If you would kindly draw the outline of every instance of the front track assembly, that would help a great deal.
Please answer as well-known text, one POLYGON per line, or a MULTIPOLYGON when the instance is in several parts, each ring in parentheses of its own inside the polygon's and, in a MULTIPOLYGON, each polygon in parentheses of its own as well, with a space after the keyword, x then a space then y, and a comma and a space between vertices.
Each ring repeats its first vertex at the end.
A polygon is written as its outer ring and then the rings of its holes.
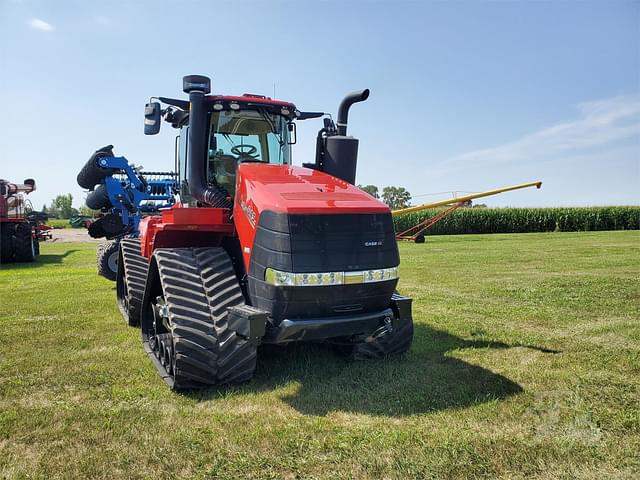
POLYGON ((144 346, 161 376, 170 387, 176 390, 198 388, 214 385, 243 382, 252 378, 256 365, 256 343, 229 328, 228 308, 244 305, 244 298, 231 261, 223 248, 176 248, 172 249, 156 249, 150 263, 147 285, 142 302, 141 323, 144 346))

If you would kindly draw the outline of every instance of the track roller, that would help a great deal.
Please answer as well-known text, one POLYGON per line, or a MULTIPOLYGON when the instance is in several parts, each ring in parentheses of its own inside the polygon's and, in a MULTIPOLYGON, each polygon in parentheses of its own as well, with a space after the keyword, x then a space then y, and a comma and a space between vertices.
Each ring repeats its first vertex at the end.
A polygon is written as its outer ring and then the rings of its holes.
POLYGON ((140 316, 141 304, 144 292, 148 268, 148 260, 141 255, 140 238, 129 238, 119 241, 119 253, 117 265, 116 284, 116 290, 118 306, 125 320, 129 326, 138 326, 140 323, 140 316))
POLYGON ((252 378, 256 364, 256 345, 228 328, 228 308, 244 304, 244 298, 231 261, 225 250, 221 248, 178 248, 156 250, 151 262, 143 300, 141 317, 143 342, 146 350, 163 379, 172 389, 186 389, 201 388, 212 385, 243 382, 252 378))

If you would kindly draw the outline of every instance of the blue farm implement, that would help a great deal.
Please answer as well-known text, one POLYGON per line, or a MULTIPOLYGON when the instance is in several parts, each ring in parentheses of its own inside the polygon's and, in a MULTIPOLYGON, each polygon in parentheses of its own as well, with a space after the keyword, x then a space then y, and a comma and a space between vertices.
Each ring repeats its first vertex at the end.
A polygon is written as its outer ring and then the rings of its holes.
POLYGON ((176 174, 172 172, 144 172, 129 163, 124 156, 116 157, 113 153, 113 146, 109 145, 96 151, 78 174, 77 181, 80 186, 89 190, 85 203, 90 209, 101 211, 101 216, 87 227, 92 238, 105 238, 109 240, 98 247, 98 273, 114 282, 116 277, 119 242, 123 237, 137 237, 140 220, 145 216, 156 213, 162 208, 169 207, 174 204, 174 193, 176 189, 176 174))

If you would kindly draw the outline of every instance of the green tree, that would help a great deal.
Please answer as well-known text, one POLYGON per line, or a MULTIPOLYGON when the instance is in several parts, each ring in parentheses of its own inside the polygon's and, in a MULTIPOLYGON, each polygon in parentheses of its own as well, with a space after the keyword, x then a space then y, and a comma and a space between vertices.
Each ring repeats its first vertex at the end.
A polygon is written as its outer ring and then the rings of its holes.
POLYGON ((373 197, 377 199, 379 199, 379 190, 377 186, 373 185, 367 185, 361 186, 363 185, 358 185, 358 189, 359 188, 373 197))
POLYGON ((383 202, 387 204, 392 210, 395 210, 408 207, 410 204, 411 198, 411 194, 403 187, 388 186, 383 188, 382 198, 383 202))
POLYGON ((49 211, 53 214, 60 218, 67 219, 77 213, 76 209, 72 207, 73 196, 69 193, 70 194, 62 194, 55 197, 51 204, 49 211))
POLYGON ((90 208, 85 205, 83 205, 78 209, 78 213, 83 216, 92 217, 97 216, 95 215, 99 212, 98 210, 94 210, 90 208))

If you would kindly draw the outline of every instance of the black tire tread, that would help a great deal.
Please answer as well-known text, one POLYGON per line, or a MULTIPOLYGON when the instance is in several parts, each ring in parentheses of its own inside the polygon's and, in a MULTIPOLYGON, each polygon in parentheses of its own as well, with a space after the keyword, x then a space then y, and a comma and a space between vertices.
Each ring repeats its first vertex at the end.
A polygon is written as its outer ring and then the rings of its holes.
POLYGON ((0 223, 0 262, 4 263, 8 263, 13 261, 15 252, 14 247, 15 225, 16 224, 8 222, 6 223, 0 223))
POLYGON ((225 250, 221 248, 184 248, 180 249, 159 249, 153 254, 157 263, 159 276, 172 325, 176 367, 172 380, 163 375, 173 389, 198 388, 214 385, 243 382, 252 378, 256 365, 257 349, 254 345, 228 328, 226 308, 243 304, 244 298, 231 261, 225 250))
POLYGON ((26 222, 22 223, 18 223, 15 230, 14 244, 15 254, 15 261, 20 262, 33 262, 36 256, 34 250, 35 246, 34 242, 37 241, 33 238, 32 227, 30 223, 26 222))
POLYGON ((107 190, 105 184, 101 183, 92 191, 88 193, 85 202, 87 207, 94 210, 100 210, 104 208, 111 208, 112 204, 108 196, 107 190))
MULTIPOLYGON (((120 241, 120 251, 119 262, 122 262, 122 277, 117 278, 116 282, 125 282, 127 299, 118 298, 118 304, 125 320, 129 326, 139 326, 142 301, 144 293, 149 263, 147 259, 141 255, 141 242, 139 238, 127 238, 120 241)), ((118 284, 117 290, 119 297, 122 292, 118 284)))
POLYGON ((113 156, 112 146, 108 146, 96 151, 85 164, 77 176, 77 182, 80 187, 91 190, 107 176, 112 174, 117 170, 113 169, 103 169, 98 164, 99 159, 105 156, 113 156))
POLYGON ((381 359, 390 356, 403 354, 410 349, 412 343, 414 327, 412 319, 404 322, 392 332, 381 335, 371 338, 366 341, 355 344, 350 351, 348 356, 353 360, 381 359))
POLYGON ((97 270, 99 275, 111 281, 116 281, 117 276, 117 272, 112 271, 109 267, 109 258, 114 252, 117 253, 119 249, 119 240, 112 240, 110 241, 104 242, 99 245, 97 251, 97 270))

